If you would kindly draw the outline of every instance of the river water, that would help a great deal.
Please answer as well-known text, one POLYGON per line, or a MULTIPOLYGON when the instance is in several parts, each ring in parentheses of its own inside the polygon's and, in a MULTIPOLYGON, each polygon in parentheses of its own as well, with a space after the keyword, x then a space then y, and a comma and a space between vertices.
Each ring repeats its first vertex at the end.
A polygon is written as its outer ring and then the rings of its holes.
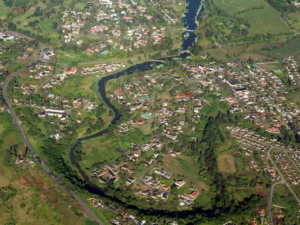
MULTIPOLYGON (((153 69, 153 64, 156 64, 156 66, 163 64, 159 62, 145 62, 140 64, 135 65, 121 72, 116 73, 105 77, 99 80, 98 85, 98 90, 100 95, 102 99, 105 103, 114 113, 114 117, 111 124, 114 124, 119 118, 119 113, 117 109, 113 106, 106 96, 106 92, 105 88, 108 81, 110 80, 119 78, 121 76, 133 74, 137 69, 139 72, 148 71, 153 69)), ((118 202, 119 200, 115 198, 105 195, 105 192, 101 188, 90 182, 88 175, 83 171, 79 164, 75 162, 75 156, 74 152, 78 144, 84 140, 86 140, 104 135, 108 133, 107 129, 100 132, 84 138, 78 139, 77 141, 71 149, 70 156, 71 163, 75 164, 86 183, 85 189, 89 191, 92 194, 99 194, 97 195, 113 198, 113 200, 118 202)), ((194 30, 198 27, 195 21, 199 7, 201 7, 199 17, 204 9, 202 2, 204 0, 187 0, 187 4, 188 4, 185 16, 182 20, 185 24, 185 28, 189 30, 194 30)), ((192 31, 187 38, 183 38, 182 49, 187 50, 190 46, 194 44, 196 37, 192 31)), ((167 214, 172 217, 173 215, 176 216, 175 212, 171 212, 156 210, 151 210, 157 212, 167 214)), ((177 57, 186 58, 190 54, 184 53, 177 57)), ((186 214, 186 213, 191 214, 196 213, 191 211, 187 212, 179 212, 186 214)), ((132 209, 137 209, 136 206, 132 205, 132 209)), ((182 33, 183 37, 187 31, 182 33)), ((144 213, 148 213, 148 209, 147 211, 143 211, 144 213)))

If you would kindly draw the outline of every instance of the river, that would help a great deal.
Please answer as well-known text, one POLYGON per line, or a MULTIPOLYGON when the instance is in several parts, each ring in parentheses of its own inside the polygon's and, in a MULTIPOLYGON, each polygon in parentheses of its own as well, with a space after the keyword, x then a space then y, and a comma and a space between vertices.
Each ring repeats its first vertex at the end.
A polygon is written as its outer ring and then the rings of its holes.
MULTIPOLYGON (((99 80, 98 85, 98 90, 100 95, 102 99, 105 103, 114 113, 114 117, 111 124, 114 124, 119 118, 119 112, 111 103, 107 98, 105 88, 108 81, 110 80, 119 78, 121 76, 133 74, 137 70, 140 72, 152 70, 154 62, 145 62, 140 64, 135 65, 121 72, 116 73, 103 78, 99 80)), ((113 200, 118 202, 119 200, 115 198, 106 195, 102 189, 91 182, 90 181, 88 175, 84 172, 80 166, 80 164, 75 162, 75 156, 74 152, 78 143, 88 139, 94 138, 108 133, 107 129, 100 132, 84 138, 78 139, 77 141, 71 149, 70 156, 71 163, 75 164, 86 183, 85 189, 89 191, 92 194, 99 194, 97 195, 113 198, 113 200)), ((185 28, 189 30, 194 30, 197 28, 197 24, 195 21, 198 11, 199 7, 201 7, 200 12, 198 15, 199 17, 204 9, 203 2, 199 0, 187 0, 187 9, 183 21, 186 27, 185 28)), ((195 34, 190 32, 189 36, 186 38, 184 37, 187 31, 182 34, 183 38, 182 49, 187 50, 190 46, 194 44, 196 38, 195 34)), ((178 215, 178 212, 172 212, 156 210, 151 210, 157 212, 166 214, 172 217, 178 215)), ((196 212, 188 211, 181 211, 180 214, 190 214, 192 215, 196 212)), ((190 54, 184 53, 177 57, 186 58, 190 54)), ((163 64, 159 62, 155 62, 156 66, 163 64)), ((132 208, 137 209, 137 207, 132 204, 132 208)), ((143 213, 148 213, 149 211, 143 210, 143 213)), ((206 211, 206 214, 211 212, 206 211)))

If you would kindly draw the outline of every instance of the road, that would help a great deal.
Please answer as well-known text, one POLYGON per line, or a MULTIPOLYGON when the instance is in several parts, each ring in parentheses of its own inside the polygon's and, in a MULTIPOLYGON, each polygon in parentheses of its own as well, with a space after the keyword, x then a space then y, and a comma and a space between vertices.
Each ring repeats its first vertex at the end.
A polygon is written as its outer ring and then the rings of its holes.
MULTIPOLYGON (((271 155, 270 154, 273 149, 277 149, 282 150, 286 153, 293 153, 298 154, 293 151, 291 151, 263 142, 259 141, 255 139, 249 138, 239 134, 234 133, 237 135, 246 139, 257 142, 258 143, 263 144, 270 147, 270 148, 267 153, 269 159, 272 163, 274 167, 278 173, 281 177, 281 181, 278 182, 273 184, 271 190, 269 199, 269 203, 268 207, 269 215, 271 223, 269 224, 273 224, 272 212, 271 210, 272 206, 272 202, 274 191, 274 187, 278 184, 283 184, 287 186, 290 191, 294 196, 296 200, 300 203, 300 200, 291 188, 287 181, 286 181, 284 177, 280 171, 271 157, 271 155)), ((300 173, 300 171, 297 166, 295 166, 299 173, 300 173)), ((292 162, 295 165, 294 163, 287 154, 286 154, 288 157, 292 162)))
POLYGON ((269 200, 268 210, 269 214, 270 223, 271 225, 275 224, 273 222, 272 210, 271 212, 272 208, 272 202, 274 191, 275 186, 279 184, 283 184, 282 180, 278 182, 273 184, 271 188, 269 200))
MULTIPOLYGON (((47 174, 52 175, 53 178, 68 191, 71 196, 75 198, 75 199, 99 224, 104 225, 104 223, 90 210, 88 206, 78 198, 76 194, 72 191, 57 178, 51 171, 38 157, 34 152, 29 143, 22 129, 14 112, 11 107, 9 100, 7 97, 6 93, 7 87, 10 81, 15 77, 26 69, 26 66, 21 69, 8 78, 5 82, 3 86, 2 93, 4 99, 8 107, 8 109, 11 115, 13 120, 16 125, 25 144, 30 153, 30 155, 37 161, 41 161, 40 165, 41 167, 47 174)), ((32 61, 31 64, 41 59, 43 48, 43 46, 39 43, 40 52, 39 56, 32 61)), ((27 38, 27 37, 20 35, 23 38, 27 38)), ((15 34, 17 33, 9 32, 15 34)))

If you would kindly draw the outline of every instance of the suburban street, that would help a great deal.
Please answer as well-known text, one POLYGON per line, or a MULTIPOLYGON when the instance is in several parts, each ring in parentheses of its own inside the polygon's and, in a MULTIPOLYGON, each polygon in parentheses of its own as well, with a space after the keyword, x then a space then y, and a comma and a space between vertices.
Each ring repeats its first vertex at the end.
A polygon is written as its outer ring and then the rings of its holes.
POLYGON ((290 191, 294 196, 298 203, 300 203, 300 200, 291 188, 287 181, 286 181, 284 177, 280 171, 271 157, 271 155, 270 154, 273 149, 276 149, 284 151, 288 157, 292 162, 300 174, 300 170, 299 169, 290 158, 287 153, 292 153, 299 154, 292 151, 290 151, 280 147, 278 147, 274 145, 259 141, 255 139, 249 138, 239 134, 234 134, 244 138, 245 139, 257 142, 258 143, 263 144, 270 147, 270 148, 267 153, 269 159, 272 163, 274 167, 280 176, 282 180, 272 185, 269 197, 269 202, 268 206, 269 216, 271 223, 272 224, 273 224, 272 211, 272 202, 274 191, 275 186, 278 184, 283 184, 287 186, 290 191))

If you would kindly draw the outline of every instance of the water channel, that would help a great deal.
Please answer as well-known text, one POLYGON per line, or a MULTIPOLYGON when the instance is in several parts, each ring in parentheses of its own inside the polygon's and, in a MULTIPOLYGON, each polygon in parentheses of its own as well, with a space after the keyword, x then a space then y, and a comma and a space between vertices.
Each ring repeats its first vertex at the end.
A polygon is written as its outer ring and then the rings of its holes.
MULTIPOLYGON (((100 95, 102 99, 105 103, 114 113, 114 117, 111 123, 113 124, 120 118, 118 110, 113 106, 106 96, 106 92, 105 87, 109 80, 116 79, 122 76, 127 75, 133 74, 137 70, 140 72, 152 70, 154 63, 158 66, 163 63, 159 62, 149 62, 150 61, 135 65, 121 72, 116 73, 105 77, 99 80, 98 85, 98 90, 100 95)), ((82 142, 82 141, 97 137, 104 135, 108 133, 108 129, 102 131, 87 137, 79 139, 77 141, 71 149, 70 156, 71 163, 75 164, 86 183, 85 189, 89 191, 92 194, 96 194, 102 196, 108 197, 117 202, 122 202, 117 199, 106 195, 104 191, 99 187, 91 182, 90 183, 89 177, 83 170, 80 165, 80 164, 75 162, 75 154, 74 152, 78 143, 82 142)), ((198 17, 204 9, 203 4, 203 0, 187 0, 187 8, 184 19, 182 19, 185 25, 185 28, 189 30, 194 30, 197 28, 197 24, 195 21, 198 13, 198 17)), ((188 37, 184 37, 187 30, 183 34, 183 40, 182 49, 186 50, 195 43, 196 37, 194 33, 190 33, 188 37)), ((157 210, 151 210, 150 212, 154 213, 154 212, 167 215, 171 217, 175 216, 179 214, 194 214, 195 212, 190 211, 172 212, 157 210)), ((185 58, 190 55, 185 53, 177 57, 181 58, 185 58)), ((142 210, 143 213, 147 214, 150 211, 142 210)), ((139 209, 134 205, 130 206, 134 209, 139 209)))

